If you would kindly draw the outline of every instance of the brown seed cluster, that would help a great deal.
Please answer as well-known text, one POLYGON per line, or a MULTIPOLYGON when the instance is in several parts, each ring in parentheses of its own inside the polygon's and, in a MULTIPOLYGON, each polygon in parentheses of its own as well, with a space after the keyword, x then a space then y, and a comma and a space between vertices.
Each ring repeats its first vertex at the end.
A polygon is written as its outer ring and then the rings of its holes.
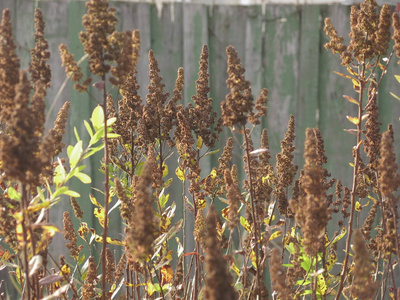
POLYGON ((292 202, 297 222, 301 225, 301 229, 304 236, 304 249, 307 255, 314 256, 323 249, 326 226, 330 216, 329 208, 326 202, 326 193, 327 187, 323 180, 324 178, 324 172, 318 160, 317 139, 314 129, 308 128, 306 131, 305 154, 304 153, 305 161, 304 172, 300 179, 300 183, 301 187, 304 191, 305 195, 300 198, 298 204, 292 202))
POLYGON ((237 293, 232 285, 233 283, 232 277, 227 268, 227 264, 222 254, 221 250, 218 246, 219 242, 216 229, 217 223, 217 213, 214 207, 211 206, 206 222, 207 233, 206 244, 206 256, 205 265, 207 276, 205 282, 206 287, 205 298, 211 300, 227 299, 228 300, 238 299, 237 293))
POLYGON ((0 89, 2 92, 0 94, 0 123, 7 123, 10 119, 14 109, 14 99, 16 94, 15 87, 19 81, 20 60, 16 54, 16 47, 14 43, 12 32, 11 15, 9 9, 4 9, 0 26, 0 89))
POLYGON ((288 202, 286 189, 291 185, 295 176, 297 172, 298 166, 293 164, 293 151, 295 150, 295 146, 293 144, 295 137, 294 130, 295 132, 295 122, 294 117, 295 116, 291 115, 288 125, 288 130, 286 131, 284 139, 281 142, 281 152, 276 155, 276 171, 277 185, 274 191, 274 195, 278 202, 278 206, 280 214, 285 215, 287 214, 288 202))
POLYGON ((157 233, 157 228, 154 219, 154 212, 152 196, 149 189, 152 184, 152 171, 154 167, 152 162, 148 161, 145 166, 142 173, 139 177, 135 192, 135 210, 130 216, 128 223, 128 227, 126 231, 127 235, 125 242, 126 244, 127 252, 134 261, 139 260, 145 260, 152 252, 152 245, 157 233))
POLYGON ((353 278, 351 288, 351 292, 352 296, 361 299, 372 299, 376 292, 376 283, 371 280, 371 274, 374 270, 374 266, 371 260, 369 252, 366 246, 364 241, 363 236, 360 230, 356 230, 353 235, 354 253, 354 268, 352 272, 353 278))
POLYGON ((335 53, 339 53, 342 60, 342 65, 349 65, 355 59, 359 62, 364 62, 373 57, 386 55, 389 46, 390 28, 390 10, 388 5, 383 5, 378 15, 377 10, 378 6, 375 0, 367 0, 359 4, 351 7, 350 22, 351 31, 349 35, 351 40, 349 46, 343 45, 343 37, 339 36, 336 31, 329 18, 325 19, 325 25, 324 29, 326 34, 330 37, 330 41, 325 44, 325 48, 330 49, 335 53))
POLYGON ((261 91, 260 95, 257 99, 256 108, 257 113, 253 111, 254 103, 250 83, 249 81, 245 79, 245 70, 242 66, 236 50, 235 50, 233 46, 227 46, 226 51, 228 58, 228 67, 227 71, 228 73, 227 86, 230 90, 225 99, 221 104, 222 118, 224 126, 232 126, 237 125, 240 127, 246 124, 248 120, 251 124, 260 124, 259 118, 266 115, 267 110, 266 110, 265 105, 268 100, 268 92, 265 88, 261 91))

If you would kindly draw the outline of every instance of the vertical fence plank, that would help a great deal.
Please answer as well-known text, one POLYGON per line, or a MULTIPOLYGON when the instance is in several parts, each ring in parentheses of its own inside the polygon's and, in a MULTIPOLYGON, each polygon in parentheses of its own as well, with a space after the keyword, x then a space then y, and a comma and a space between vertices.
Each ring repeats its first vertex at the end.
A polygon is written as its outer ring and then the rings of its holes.
MULTIPOLYGON (((320 6, 316 5, 305 5, 301 7, 300 13, 301 19, 300 23, 299 50, 299 66, 298 87, 296 103, 296 111, 295 115, 296 123, 296 143, 297 153, 303 151, 305 138, 305 131, 307 127, 318 127, 319 118, 318 117, 319 112, 318 107, 319 63, 320 39, 321 25, 320 6)), ((296 162, 301 169, 304 160, 302 156, 296 154, 296 162)))
POLYGON ((298 59, 299 51, 299 37, 300 21, 298 7, 291 5, 274 5, 268 7, 265 16, 266 35, 264 49, 265 85, 270 89, 268 106, 269 112, 267 120, 264 124, 269 130, 269 140, 272 153, 276 153, 280 151, 280 142, 283 138, 286 131, 290 113, 294 113, 297 96, 299 69, 299 63, 298 59))

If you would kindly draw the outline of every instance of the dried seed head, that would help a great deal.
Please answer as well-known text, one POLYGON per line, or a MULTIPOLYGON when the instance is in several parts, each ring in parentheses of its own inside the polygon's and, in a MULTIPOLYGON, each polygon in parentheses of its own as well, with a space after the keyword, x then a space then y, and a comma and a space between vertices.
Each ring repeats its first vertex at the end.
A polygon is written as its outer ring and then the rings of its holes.
POLYGON ((211 206, 206 222, 207 233, 206 244, 206 258, 205 262, 206 274, 207 274, 205 282, 205 298, 211 300, 225 299, 228 300, 238 299, 237 293, 233 287, 232 276, 228 271, 226 262, 219 247, 219 242, 216 229, 217 223, 217 213, 214 207, 211 206))
POLYGON ((379 189, 383 197, 389 197, 396 191, 400 184, 400 178, 397 172, 398 167, 396 161, 396 156, 393 144, 393 140, 389 132, 384 132, 382 135, 380 151, 381 156, 379 160, 378 170, 379 178, 379 189))
POLYGON ((16 53, 16 47, 14 43, 12 33, 11 15, 9 9, 5 9, 3 12, 0 28, 0 59, 1 63, 0 68, 0 122, 4 124, 8 122, 14 109, 14 100, 16 92, 15 88, 19 81, 19 76, 20 60, 16 53))
POLYGON ((274 248, 271 253, 271 256, 269 262, 270 271, 272 287, 273 291, 278 292, 278 298, 285 300, 293 299, 293 296, 289 288, 286 283, 286 274, 282 266, 282 263, 280 251, 276 248, 274 248))
POLYGON ((51 74, 50 65, 46 63, 50 58, 50 53, 48 49, 48 43, 44 36, 45 23, 44 23, 42 11, 36 7, 35 12, 35 32, 34 36, 35 40, 35 47, 31 51, 31 60, 28 71, 30 72, 31 76, 31 80, 36 87, 40 85, 47 89, 50 85, 51 78, 51 74))
POLYGON ((154 219, 155 212, 153 207, 153 203, 149 189, 152 183, 152 171, 154 168, 152 161, 148 161, 145 165, 141 174, 135 187, 135 209, 128 223, 126 242, 127 253, 135 260, 145 260, 152 252, 152 244, 157 234, 157 228, 154 219))
POLYGON ((354 268, 352 272, 353 278, 351 288, 351 292, 352 296, 361 299, 371 299, 375 295, 377 286, 376 283, 371 280, 371 275, 374 270, 374 267, 364 240, 362 234, 360 230, 356 230, 353 235, 354 255, 354 268))
POLYGON ((324 180, 324 172, 318 160, 317 139, 314 129, 308 128, 306 131, 305 154, 304 153, 305 160, 304 173, 300 180, 300 184, 305 193, 301 198, 297 207, 296 216, 296 221, 301 224, 301 228, 304 236, 304 247, 307 255, 314 256, 319 252, 324 245, 324 237, 327 223, 330 216, 330 212, 326 200, 326 194, 327 186, 324 180))
POLYGON ((227 86, 230 90, 225 99, 221 104, 222 118, 224 126, 233 126, 237 124, 241 126, 247 123, 247 118, 252 112, 254 104, 253 103, 253 95, 252 97, 250 82, 245 79, 245 70, 241 64, 236 51, 233 46, 227 46, 226 51, 228 58, 228 73, 227 86))

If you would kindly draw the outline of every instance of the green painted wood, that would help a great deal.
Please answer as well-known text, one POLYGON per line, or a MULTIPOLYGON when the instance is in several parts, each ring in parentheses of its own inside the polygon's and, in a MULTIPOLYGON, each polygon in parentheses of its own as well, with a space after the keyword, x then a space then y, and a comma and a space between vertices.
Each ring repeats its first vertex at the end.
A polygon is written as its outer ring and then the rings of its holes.
MULTIPOLYGON (((300 34, 299 38, 300 42, 299 65, 299 80, 296 104, 295 102, 296 110, 296 152, 298 153, 303 150, 304 146, 306 128, 311 127, 318 127, 319 120, 318 91, 320 80, 318 72, 320 67, 318 58, 320 50, 320 27, 315 25, 321 23, 320 6, 312 5, 303 7, 300 11, 300 34)), ((304 160, 302 156, 296 154, 296 163, 300 166, 304 165, 304 160)))

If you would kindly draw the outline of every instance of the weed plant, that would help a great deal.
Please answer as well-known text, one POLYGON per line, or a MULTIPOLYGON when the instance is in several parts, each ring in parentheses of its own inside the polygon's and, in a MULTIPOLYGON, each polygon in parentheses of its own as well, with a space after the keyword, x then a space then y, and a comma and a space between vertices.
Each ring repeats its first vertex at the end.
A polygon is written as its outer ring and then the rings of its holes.
MULTIPOLYGON (((89 121, 82 120, 90 138, 82 140, 76 132, 76 143, 65 147, 62 141, 70 105, 67 101, 60 111, 52 129, 44 134, 46 92, 51 78, 48 46, 44 36, 45 25, 40 9, 35 10, 35 46, 31 51, 29 70, 21 70, 12 35, 10 11, 4 9, 0 26, 0 158, 1 180, 0 207, 1 269, 6 268, 23 299, 345 299, 400 299, 399 277, 398 190, 400 183, 394 147, 394 134, 391 124, 383 133, 379 121, 378 91, 394 54, 400 57, 400 15, 385 5, 379 10, 375 0, 368 0, 351 8, 350 21, 350 45, 345 45, 329 19, 325 20, 325 31, 330 40, 325 47, 339 54, 346 74, 338 73, 351 83, 355 93, 343 97, 358 108, 357 115, 347 117, 353 127, 346 130, 354 136, 352 185, 344 186, 339 178, 330 178, 322 135, 318 128, 307 128, 304 149, 305 164, 300 169, 294 163, 295 117, 291 115, 276 163, 272 162, 267 129, 263 128, 261 136, 254 136, 253 130, 267 114, 268 90, 264 88, 255 101, 238 54, 232 46, 227 47, 228 94, 222 103, 220 117, 213 109, 213 100, 209 98, 208 47, 202 46, 196 92, 189 105, 182 105, 184 70, 178 69, 175 88, 170 96, 165 89, 154 52, 149 52, 150 85, 145 100, 140 97, 136 78, 140 44, 140 32, 117 32, 115 11, 106 0, 88 0, 80 40, 87 56, 91 77, 86 78, 65 44, 59 46, 63 65, 76 90, 85 93, 91 84, 101 92, 101 104, 95 108, 89 121), (104 154, 100 170, 104 175, 103 200, 88 194, 94 211, 81 211, 80 194, 68 188, 70 180, 75 177, 84 184, 91 184, 91 179, 85 172, 85 160, 99 151, 104 154), (63 228, 58 228, 48 221, 54 207, 69 197, 74 214, 63 212, 63 228), (121 236, 110 236, 110 210, 118 209, 125 229, 121 236), (70 254, 65 256, 49 251, 54 234, 63 234, 70 254), (241 148, 245 177, 242 183, 238 178, 239 169, 232 160, 234 147, 241 148), (187 248, 187 216, 194 216, 194 248, 187 248), (219 157, 217 164, 201 172, 202 160, 209 155, 219 157), (215 146, 223 129, 232 133, 219 153, 215 146), (93 214, 104 231, 98 232, 88 226, 84 219, 93 214), (170 198, 171 183, 182 186, 182 196, 170 198), (168 166, 174 152, 178 157, 178 167, 172 173, 168 166), (107 93, 111 86, 119 91, 116 98, 107 93), (183 219, 174 217, 178 206, 182 208, 183 219), (327 227, 335 229, 333 234, 328 234, 327 227), (255 141, 261 146, 255 150, 255 141)), ((0 298, 7 299, 7 294, 3 291, 0 298)))

